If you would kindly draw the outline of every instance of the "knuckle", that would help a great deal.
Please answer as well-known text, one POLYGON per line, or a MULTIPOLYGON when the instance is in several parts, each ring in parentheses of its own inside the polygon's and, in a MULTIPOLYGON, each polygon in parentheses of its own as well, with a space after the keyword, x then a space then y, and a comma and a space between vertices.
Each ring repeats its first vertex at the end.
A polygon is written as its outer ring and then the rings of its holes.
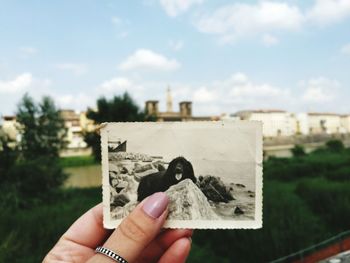
POLYGON ((148 236, 145 230, 133 219, 129 217, 128 217, 124 219, 124 220, 118 228, 122 235, 123 235, 130 240, 134 241, 135 242, 143 242, 148 239, 147 238, 148 236))

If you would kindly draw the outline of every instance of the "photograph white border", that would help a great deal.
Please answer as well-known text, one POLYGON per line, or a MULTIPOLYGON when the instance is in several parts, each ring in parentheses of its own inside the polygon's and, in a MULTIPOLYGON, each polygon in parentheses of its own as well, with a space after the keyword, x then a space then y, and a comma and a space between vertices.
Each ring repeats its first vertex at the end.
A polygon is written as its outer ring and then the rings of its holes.
MULTIPOLYGON (((218 126, 218 122, 222 123, 222 125, 232 125, 244 127, 250 127, 256 129, 256 149, 255 158, 256 162, 255 185, 255 209, 254 220, 202 220, 167 220, 164 225, 164 228, 179 228, 202 229, 257 229, 262 228, 263 220, 263 203, 262 205, 263 197, 263 151, 262 128, 262 123, 257 121, 196 121, 194 122, 178 122, 178 125, 211 125, 211 122, 218 126)), ((110 197, 109 174, 108 145, 108 138, 109 132, 112 132, 114 124, 125 124, 125 122, 121 123, 105 123, 100 126, 101 144, 102 168, 102 185, 103 207, 103 223, 105 228, 110 229, 114 229, 121 223, 122 219, 111 220, 110 209, 110 197)), ((150 125, 159 125, 159 122, 133 122, 132 125, 141 125, 143 129, 150 125)), ((161 122, 162 126, 167 123, 171 124, 171 122, 161 122)), ((129 121, 127 125, 132 124, 129 121)))

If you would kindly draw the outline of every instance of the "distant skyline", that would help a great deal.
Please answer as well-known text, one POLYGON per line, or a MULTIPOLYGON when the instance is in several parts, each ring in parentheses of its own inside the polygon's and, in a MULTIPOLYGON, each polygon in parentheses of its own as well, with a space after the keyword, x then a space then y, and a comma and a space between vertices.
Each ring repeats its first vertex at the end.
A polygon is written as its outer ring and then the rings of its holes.
POLYGON ((94 108, 97 97, 104 96, 109 98, 127 91, 142 108, 146 100, 159 100, 162 112, 166 107, 166 91, 169 84, 173 98, 173 110, 177 111, 177 102, 184 100, 193 100, 193 115, 215 115, 249 109, 280 109, 295 112, 327 112, 350 113, 350 0, 344 0, 237 0, 233 1, 221 0, 144 0, 136 1, 106 0, 44 1, 34 0, 22 1, 0 1, 0 115, 13 115, 17 104, 26 91, 37 100, 44 95, 52 96, 59 107, 67 109, 84 110, 89 106, 94 108))

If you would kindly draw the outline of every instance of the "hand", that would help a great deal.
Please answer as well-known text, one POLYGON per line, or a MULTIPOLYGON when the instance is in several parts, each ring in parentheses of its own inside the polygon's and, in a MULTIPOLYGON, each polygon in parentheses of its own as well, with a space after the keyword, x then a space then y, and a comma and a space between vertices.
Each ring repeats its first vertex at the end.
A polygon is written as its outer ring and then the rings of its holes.
POLYGON ((172 229, 161 231, 162 224, 163 225, 167 215, 168 197, 163 193, 157 193, 143 200, 122 222, 116 230, 112 231, 103 228, 102 209, 102 205, 100 204, 91 209, 76 221, 60 239, 57 243, 44 259, 43 263, 60 262, 73 262, 77 263, 82 262, 116 262, 104 255, 94 253, 96 247, 101 245, 112 250, 124 258, 130 263, 156 262, 165 263, 180 263, 185 262, 190 250, 192 231, 187 229, 172 229))

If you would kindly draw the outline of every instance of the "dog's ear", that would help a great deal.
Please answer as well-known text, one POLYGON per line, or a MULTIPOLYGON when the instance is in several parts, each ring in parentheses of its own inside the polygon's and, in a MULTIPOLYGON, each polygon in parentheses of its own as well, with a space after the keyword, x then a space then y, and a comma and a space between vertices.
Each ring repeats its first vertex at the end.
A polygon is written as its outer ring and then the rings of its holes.
POLYGON ((197 180, 194 174, 194 170, 192 165, 191 162, 190 162, 186 160, 186 166, 188 170, 189 175, 188 173, 188 175, 191 180, 192 178, 192 180, 195 184, 197 181, 197 180))

